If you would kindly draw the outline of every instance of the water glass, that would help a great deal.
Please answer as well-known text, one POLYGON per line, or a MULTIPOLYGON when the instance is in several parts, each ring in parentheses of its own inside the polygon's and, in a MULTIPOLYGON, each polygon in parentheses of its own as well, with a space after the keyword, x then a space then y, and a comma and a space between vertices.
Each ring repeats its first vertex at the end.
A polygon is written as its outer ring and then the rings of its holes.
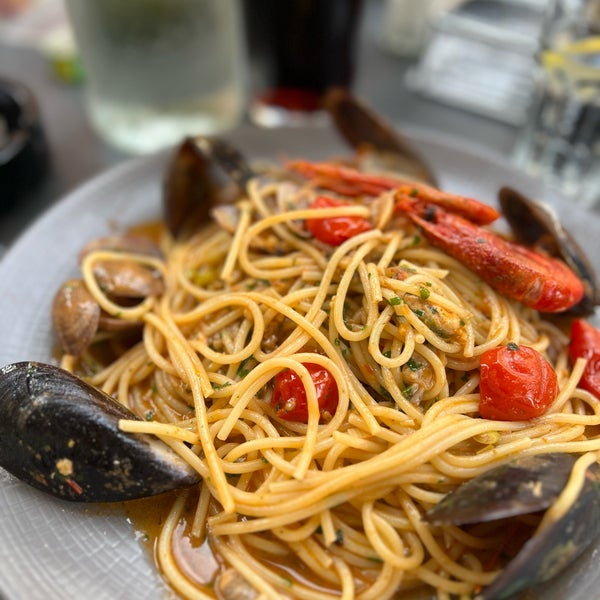
POLYGON ((186 134, 216 134, 233 127, 239 122, 245 108, 245 87, 243 35, 239 2, 234 0, 67 0, 68 12, 85 72, 87 103, 92 124, 105 141, 120 149, 132 153, 151 152, 178 142, 186 134))
POLYGON ((524 129, 516 146, 515 157, 516 162, 534 175, 540 176, 567 196, 587 206, 600 205, 600 37, 594 36, 549 47, 540 53, 538 64, 536 96, 531 108, 528 123, 524 129))

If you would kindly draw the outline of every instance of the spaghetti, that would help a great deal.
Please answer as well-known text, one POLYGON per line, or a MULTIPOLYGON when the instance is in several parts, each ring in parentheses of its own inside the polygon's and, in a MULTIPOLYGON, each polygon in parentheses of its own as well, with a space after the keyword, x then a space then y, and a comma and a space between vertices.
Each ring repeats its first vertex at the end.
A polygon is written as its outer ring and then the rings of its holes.
MULTIPOLYGON (((143 320, 143 339, 130 347, 119 345, 110 360, 99 366, 93 348, 84 353, 78 366, 71 356, 62 361, 145 419, 120 423, 123 431, 155 433, 191 464, 203 478, 198 488, 180 492, 158 538, 157 561, 170 585, 185 598, 222 598, 381 599, 422 587, 435 590, 438 599, 469 594, 491 582, 503 564, 497 561, 498 547, 509 550, 515 530, 492 523, 465 529, 429 525, 420 516, 452 489, 513 456, 552 452, 598 452, 600 443, 591 426, 600 424, 599 401, 577 385, 585 363, 568 364, 566 334, 538 313, 498 294, 459 262, 425 242, 410 221, 395 214, 392 194, 384 194, 366 204, 310 209, 310 201, 319 191, 279 172, 253 179, 244 197, 221 218, 180 242, 167 241, 164 261, 127 255, 162 273, 166 292, 127 309, 114 303, 95 281, 94 264, 100 260, 119 260, 119 253, 91 251, 82 263, 83 279, 102 308, 114 317, 143 320), (479 357, 488 349, 511 343, 534 347, 551 362, 559 380, 559 394, 546 414, 530 421, 492 421, 478 417, 479 357), (289 369, 302 380, 308 409, 306 422, 283 420, 271 405, 275 377, 289 369), (344 215, 366 218, 374 225, 334 248, 314 240, 305 230, 304 221, 344 215), (176 537, 187 536, 197 546, 206 539, 220 566, 202 586, 172 552, 176 537), (323 419, 307 363, 326 368, 337 386, 338 406, 323 419), (238 582, 237 592, 227 591, 226 576, 238 582)), ((582 482, 573 476, 573 490, 582 482)))

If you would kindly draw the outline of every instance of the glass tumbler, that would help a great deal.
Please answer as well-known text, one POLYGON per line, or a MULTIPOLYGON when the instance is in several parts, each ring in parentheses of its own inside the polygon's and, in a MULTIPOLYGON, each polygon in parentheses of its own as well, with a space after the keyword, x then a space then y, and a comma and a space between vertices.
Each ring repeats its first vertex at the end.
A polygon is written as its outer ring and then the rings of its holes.
POLYGON ((67 0, 67 9, 85 72, 87 105, 92 125, 109 144, 133 154, 151 152, 178 142, 186 134, 216 134, 233 127, 239 122, 245 107, 244 54, 240 7, 237 0, 67 0))
POLYGON ((250 119, 257 125, 268 127, 303 125, 322 121, 321 100, 323 94, 330 86, 351 88, 354 79, 359 30, 363 7, 363 0, 244 0, 247 35, 252 63, 252 80, 253 96, 250 102, 250 119))
POLYGON ((550 47, 540 53, 537 76, 537 93, 531 108, 528 121, 519 138, 515 153, 515 162, 533 174, 539 176, 566 196, 586 206, 600 205, 600 36, 592 36, 550 47))

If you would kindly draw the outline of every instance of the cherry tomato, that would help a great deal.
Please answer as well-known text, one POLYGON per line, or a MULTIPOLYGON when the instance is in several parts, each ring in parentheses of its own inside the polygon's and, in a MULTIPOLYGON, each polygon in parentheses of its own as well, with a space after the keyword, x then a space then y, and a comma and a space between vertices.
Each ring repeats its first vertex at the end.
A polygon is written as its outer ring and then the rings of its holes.
POLYGON ((542 415, 556 398, 558 391, 558 382, 555 370, 539 352, 530 347, 511 343, 506 346, 490 349, 481 356, 480 367, 480 401, 479 412, 482 417, 488 419, 511 421, 527 420, 542 415))
MULTIPOLYGON (((338 246, 348 239, 360 233, 371 230, 372 226, 368 220, 359 216, 343 216, 320 219, 306 219, 305 223, 307 228, 312 235, 320 241, 333 246, 338 246)), ((319 196, 310 204, 309 208, 327 208, 334 207, 349 206, 349 204, 326 196, 319 196)))
MULTIPOLYGON (((276 374, 274 388, 271 400, 271 405, 279 417, 287 420, 306 423, 308 419, 308 408, 306 395, 304 387, 298 375, 293 370, 287 369, 276 374)), ((338 388, 335 380, 329 371, 322 366, 312 363, 303 363, 310 373, 315 389, 321 416, 321 421, 329 420, 337 408, 338 402, 338 388)))
POLYGON ((569 357, 573 363, 578 358, 584 358, 588 360, 579 384, 582 388, 588 390, 598 398, 600 398, 600 332, 584 320, 578 319, 573 322, 571 329, 571 340, 569 348, 569 357))

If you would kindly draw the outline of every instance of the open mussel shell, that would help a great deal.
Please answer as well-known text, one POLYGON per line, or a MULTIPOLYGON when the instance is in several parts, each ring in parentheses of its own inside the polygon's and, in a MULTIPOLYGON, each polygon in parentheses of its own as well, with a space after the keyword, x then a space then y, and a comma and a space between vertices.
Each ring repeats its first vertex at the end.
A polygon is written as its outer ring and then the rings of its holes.
POLYGON ((199 481, 199 476, 175 452, 153 435, 123 433, 118 428, 119 419, 136 419, 135 415, 109 396, 66 371, 51 365, 35 362, 19 362, 0 368, 0 466, 25 483, 62 499, 81 502, 115 502, 151 496, 191 485, 199 481))
POLYGON ((548 581, 559 574, 579 557, 600 534, 600 468, 596 462, 588 470, 583 488, 571 507, 561 519, 549 524, 526 543, 518 554, 492 583, 477 596, 475 600, 507 600, 515 597, 518 593, 548 581))
POLYGON ((170 232, 175 236, 182 233, 193 218, 194 224, 208 221, 209 215, 209 208, 218 193, 218 185, 215 181, 208 163, 197 151, 192 138, 186 138, 176 150, 167 169, 162 191, 163 211, 163 217, 170 232))
MULTIPOLYGON (((530 514, 547 509, 553 504, 565 487, 577 457, 569 454, 550 453, 519 458, 494 468, 458 487, 424 515, 426 521, 440 525, 462 525, 490 521, 520 515, 530 514)), ((549 522, 528 541, 491 584, 476 596, 476 600, 501 600, 516 599, 520 592, 538 586, 557 575, 581 555, 600 534, 600 466, 596 462, 587 469, 584 486, 577 498, 562 517, 553 522, 549 522)))
POLYGON ((336 129, 345 140, 360 153, 370 154, 367 161, 375 170, 393 171, 408 177, 436 186, 436 177, 427 162, 413 145, 395 128, 369 107, 345 89, 335 87, 329 89, 323 98, 323 104, 330 116, 336 129))
POLYGON ((518 515, 533 513, 548 508, 556 499, 566 484, 575 460, 571 454, 551 453, 552 454, 528 456, 518 458, 494 468, 475 478, 466 482, 450 493, 424 515, 424 519, 433 524, 445 525, 449 524, 460 525, 485 522, 518 515))
POLYGON ((163 185, 162 198, 164 220, 169 230, 176 237, 209 221, 211 209, 221 204, 227 204, 236 200, 254 174, 244 157, 236 148, 223 139, 215 137, 196 136, 185 138, 176 150, 168 166, 163 185))
POLYGON ((527 245, 538 247, 552 256, 561 258, 582 281, 584 285, 585 293, 583 299, 569 311, 573 314, 584 315, 591 314, 600 302, 600 291, 594 269, 582 248, 573 237, 562 225, 556 212, 548 205, 529 198, 511 187, 505 186, 498 191, 498 199, 503 214, 517 240, 527 245))
POLYGON ((256 174, 249 164, 247 160, 237 148, 224 139, 218 137, 196 136, 192 140, 197 153, 209 160, 220 168, 241 190, 245 190, 248 183, 256 174))

